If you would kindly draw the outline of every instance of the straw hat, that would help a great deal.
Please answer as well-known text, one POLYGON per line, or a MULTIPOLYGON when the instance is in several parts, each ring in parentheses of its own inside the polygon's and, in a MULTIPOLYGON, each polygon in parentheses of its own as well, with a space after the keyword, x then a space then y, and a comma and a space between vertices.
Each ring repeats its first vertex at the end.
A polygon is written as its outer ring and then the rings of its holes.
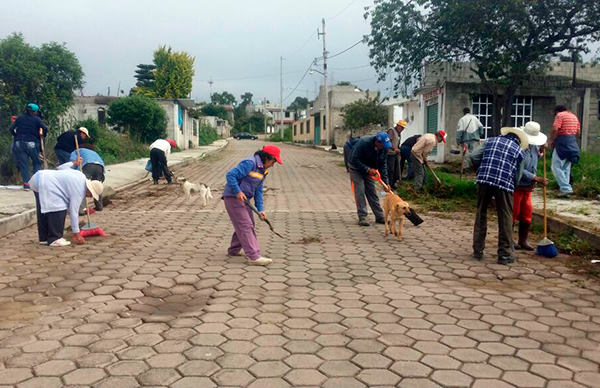
POLYGON ((398 120, 396 124, 398 126, 403 127, 401 128, 406 128, 407 126, 407 122, 404 120, 398 120))
POLYGON ((504 137, 504 135, 512 134, 516 135, 519 139, 520 141, 520 145, 523 150, 528 149, 529 145, 529 140, 528 136, 523 130, 519 128, 509 127, 502 127, 501 129, 501 133, 504 137))
POLYGON ((87 188, 90 192, 95 200, 98 200, 104 189, 103 185, 100 181, 96 180, 94 180, 86 179, 86 184, 87 188))
POLYGON ((529 143, 530 145, 539 146, 546 144, 547 140, 547 136, 541 132, 540 124, 534 121, 528 121, 522 129, 528 137, 529 143))
POLYGON ((77 130, 83 133, 89 138, 90 138, 89 132, 87 128, 83 127, 81 127, 77 130))

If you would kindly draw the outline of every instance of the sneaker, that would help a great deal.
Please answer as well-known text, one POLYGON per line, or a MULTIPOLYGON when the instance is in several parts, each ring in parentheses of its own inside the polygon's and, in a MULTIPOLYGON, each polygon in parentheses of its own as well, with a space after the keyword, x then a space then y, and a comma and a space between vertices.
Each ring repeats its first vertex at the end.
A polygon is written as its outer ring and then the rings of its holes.
POLYGON ((375 220, 376 224, 385 224, 385 220, 382 218, 378 219, 375 220))
POLYGON ((483 251, 474 251, 473 254, 473 256, 476 260, 481 261, 483 258, 483 251))
POLYGON ((370 226, 370 223, 365 219, 359 219, 358 224, 360 226, 366 227, 370 226))
POLYGON ((28 183, 24 183, 23 186, 23 190, 28 191, 32 190, 31 189, 29 184, 28 183))
POLYGON ((561 192, 557 194, 557 197, 562 198, 567 198, 571 196, 572 194, 573 196, 573 192, 561 192))
POLYGON ((54 241, 50 244, 50 246, 55 247, 61 247, 71 245, 71 243, 63 238, 61 238, 54 241))
POLYGON ((47 245, 47 241, 39 241, 38 243, 41 245, 47 245))
POLYGON ((248 262, 251 265, 265 266, 271 263, 272 261, 273 260, 268 258, 262 257, 259 258, 255 260, 249 259, 248 262))

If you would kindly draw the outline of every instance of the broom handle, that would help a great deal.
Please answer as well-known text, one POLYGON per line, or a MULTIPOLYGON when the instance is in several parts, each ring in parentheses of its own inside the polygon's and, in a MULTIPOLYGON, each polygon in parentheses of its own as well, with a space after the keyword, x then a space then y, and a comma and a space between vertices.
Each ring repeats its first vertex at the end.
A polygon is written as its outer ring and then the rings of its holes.
MULTIPOLYGON (((86 213, 87 221, 88 226, 91 226, 91 222, 87 200, 87 194, 84 198, 85 204, 86 213)), ((77 136, 78 135, 76 132, 74 139, 75 141, 76 151, 78 159, 80 158, 80 153, 78 141, 77 136)), ((79 168, 79 169, 82 173, 82 166, 80 163, 79 168)))
MULTIPOLYGON (((543 219, 544 225, 543 223, 544 231, 544 237, 547 237, 547 188, 545 184, 543 187, 543 209, 544 221, 543 219)), ((545 148, 542 152, 543 160, 543 174, 544 182, 546 179, 546 157, 545 148)))

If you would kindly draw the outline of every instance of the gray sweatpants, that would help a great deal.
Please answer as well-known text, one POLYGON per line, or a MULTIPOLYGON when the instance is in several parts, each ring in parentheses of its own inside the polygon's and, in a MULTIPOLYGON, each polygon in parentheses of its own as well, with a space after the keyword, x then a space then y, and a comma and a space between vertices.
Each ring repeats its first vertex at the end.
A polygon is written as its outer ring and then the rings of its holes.
POLYGON ((380 204, 374 180, 366 174, 360 172, 351 168, 350 169, 350 178, 352 183, 352 187, 357 208, 358 218, 361 219, 365 219, 368 213, 367 200, 376 219, 384 219, 384 214, 380 204))
POLYGON ((414 175, 414 186, 415 190, 420 191, 422 190, 425 183, 426 177, 426 170, 424 165, 411 153, 411 159, 413 167, 414 175))

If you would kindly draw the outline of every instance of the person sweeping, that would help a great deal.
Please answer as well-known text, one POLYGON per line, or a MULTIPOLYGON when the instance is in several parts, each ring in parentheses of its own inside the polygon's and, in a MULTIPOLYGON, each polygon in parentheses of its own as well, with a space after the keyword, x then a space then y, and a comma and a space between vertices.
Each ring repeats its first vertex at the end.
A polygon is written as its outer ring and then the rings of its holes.
POLYGON ((86 196, 98 200, 103 191, 103 184, 99 181, 86 179, 85 175, 80 171, 71 168, 80 165, 82 161, 79 157, 75 162, 70 162, 63 164, 56 170, 39 170, 29 181, 30 186, 34 193, 36 200, 37 223, 39 243, 55 247, 67 246, 71 243, 63 238, 67 209, 69 213, 74 242, 81 244, 85 243, 85 238, 80 234, 78 211, 80 205, 86 196))
POLYGON ((263 192, 264 182, 268 174, 268 169, 276 163, 283 164, 279 147, 272 145, 267 145, 255 153, 254 156, 243 160, 234 168, 227 172, 226 177, 227 182, 222 197, 228 214, 234 227, 234 231, 228 251, 228 256, 241 256, 242 249, 247 256, 249 264, 265 266, 271 263, 273 259, 262 257, 255 231, 255 225, 252 210, 247 204, 252 198, 260 215, 261 219, 265 220, 267 216, 264 210, 263 192))

